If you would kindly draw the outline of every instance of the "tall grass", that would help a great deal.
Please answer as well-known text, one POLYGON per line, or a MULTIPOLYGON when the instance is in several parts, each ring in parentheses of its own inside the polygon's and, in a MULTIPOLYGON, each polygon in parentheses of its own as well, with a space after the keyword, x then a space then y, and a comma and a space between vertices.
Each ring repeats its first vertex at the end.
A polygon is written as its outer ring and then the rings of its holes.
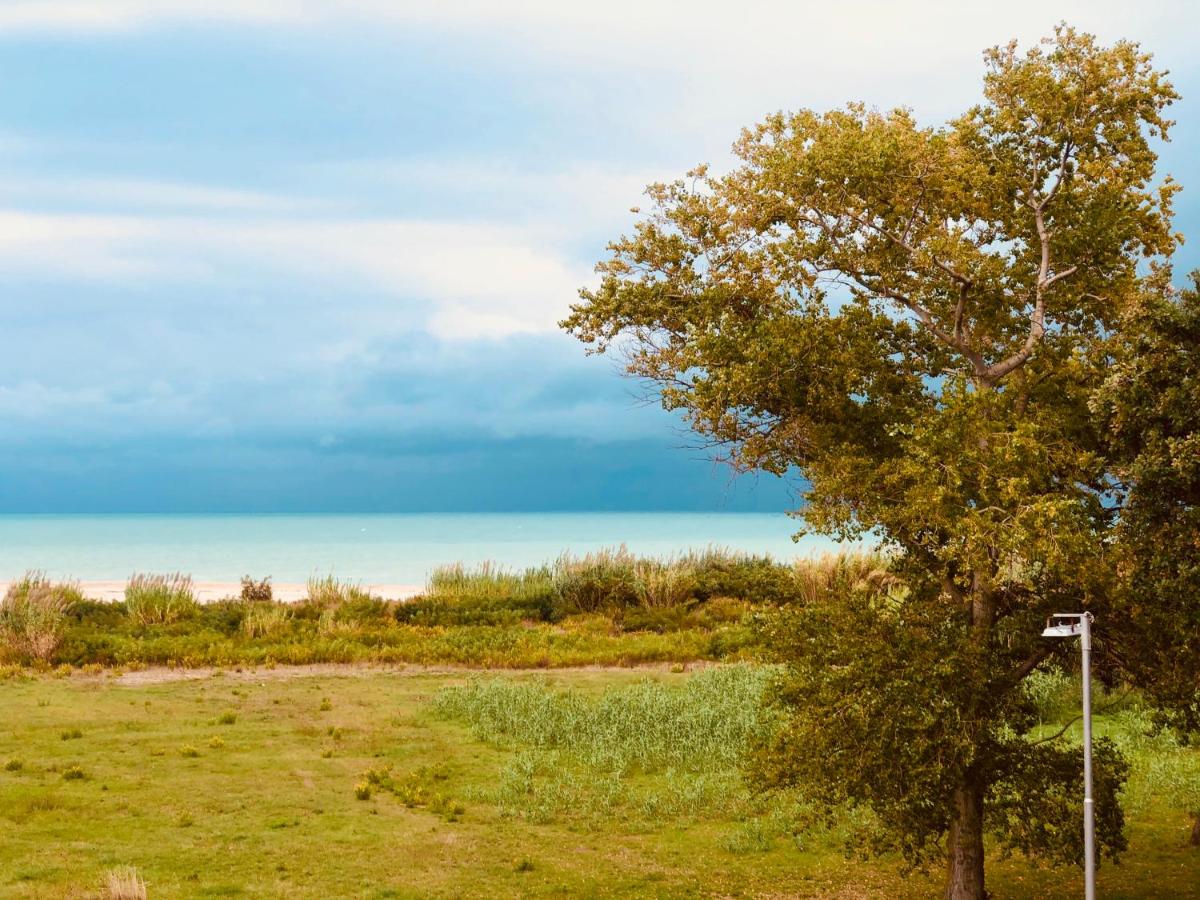
POLYGON ((803 602, 820 602, 833 591, 869 589, 885 592, 900 585, 899 579, 890 570, 888 557, 884 554, 876 553, 830 553, 811 559, 800 559, 793 563, 793 571, 798 601, 803 602))
POLYGON ((696 578, 694 570, 687 561, 669 562, 648 559, 636 561, 633 568, 634 593, 642 606, 654 608, 666 608, 684 605, 695 598, 696 578))
POLYGON ((369 602, 373 599, 369 592, 358 584, 339 580, 334 575, 317 576, 308 577, 306 603, 319 609, 335 609, 346 604, 369 602))
POLYGON ((468 792, 467 798, 495 804, 502 817, 518 816, 535 823, 549 823, 559 816, 596 821, 641 819, 658 828, 668 819, 693 816, 739 817, 753 812, 762 801, 750 795, 737 771, 740 758, 752 736, 773 722, 762 698, 773 671, 763 667, 739 665, 703 671, 674 686, 651 680, 606 690, 599 695, 578 689, 562 690, 545 681, 521 682, 499 678, 480 678, 436 693, 432 705, 437 714, 469 725, 477 738, 512 751, 495 782, 468 792))
POLYGON ((66 583, 53 584, 42 572, 29 571, 19 580, 11 584, 0 602, 0 643, 8 655, 45 662, 50 661, 62 643, 71 606, 83 599, 77 585, 66 583))
POLYGON ((125 588, 125 606, 127 614, 132 620, 141 625, 169 624, 194 615, 197 609, 191 576, 177 572, 169 575, 135 574, 130 578, 125 588))
POLYGON ((469 724, 478 739, 501 745, 560 750, 598 771, 625 772, 635 768, 646 773, 670 768, 701 772, 734 767, 751 736, 768 723, 762 697, 773 671, 762 666, 734 665, 701 671, 678 686, 649 680, 625 687, 609 688, 597 697, 578 690, 562 691, 545 682, 515 682, 511 679, 476 677, 464 685, 444 689, 433 698, 437 714, 469 724))
POLYGON ((252 639, 274 636, 287 629, 293 612, 287 607, 278 604, 258 602, 248 604, 241 622, 241 630, 243 634, 252 639))
POLYGON ((450 602, 474 601, 479 602, 526 598, 545 595, 553 590, 553 576, 548 566, 527 569, 521 572, 512 572, 489 560, 471 568, 458 563, 436 567, 430 574, 426 589, 426 596, 450 602))
POLYGON ((147 886, 135 867, 130 866, 111 870, 105 876, 105 886, 107 890, 107 900, 147 900, 147 886))
POLYGON ((565 552, 550 565, 512 572, 489 562, 471 569, 460 564, 440 567, 431 574, 424 599, 449 607, 481 606, 495 608, 501 602, 531 609, 541 601, 558 616, 580 613, 607 613, 630 608, 665 609, 687 606, 718 596, 754 602, 780 603, 809 601, 850 585, 866 585, 886 590, 896 583, 885 556, 878 554, 833 554, 785 565, 772 559, 713 547, 666 559, 636 557, 623 545, 576 556, 565 552))

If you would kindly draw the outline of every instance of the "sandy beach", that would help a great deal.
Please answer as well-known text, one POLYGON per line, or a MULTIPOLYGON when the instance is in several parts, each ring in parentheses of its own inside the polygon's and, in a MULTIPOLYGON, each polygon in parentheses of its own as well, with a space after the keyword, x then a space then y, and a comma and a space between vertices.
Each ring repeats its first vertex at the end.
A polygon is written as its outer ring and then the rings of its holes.
MULTIPOLYGON (((115 601, 124 599, 125 580, 93 580, 76 582, 86 597, 101 601, 115 601)), ((241 587, 239 582, 196 581, 192 584, 197 601, 205 603, 231 597, 240 597, 241 587)), ((389 599, 408 599, 423 592, 423 585, 413 584, 379 583, 361 585, 373 595, 389 599)), ((272 583, 273 599, 282 602, 298 602, 307 596, 307 584, 302 582, 272 583)), ((11 582, 0 580, 0 596, 4 593, 11 582)))

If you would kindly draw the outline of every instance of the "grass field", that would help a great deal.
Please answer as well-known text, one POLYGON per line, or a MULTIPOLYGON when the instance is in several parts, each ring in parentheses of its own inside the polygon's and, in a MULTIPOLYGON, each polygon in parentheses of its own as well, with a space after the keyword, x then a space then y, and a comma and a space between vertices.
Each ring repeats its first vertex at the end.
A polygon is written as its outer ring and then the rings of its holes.
MULTIPOLYGON (((478 676, 457 671, 325 669, 196 672, 14 676, 0 682, 0 897, 108 897, 103 878, 112 870, 135 865, 153 897, 710 896, 928 897, 940 894, 940 872, 905 874, 898 860, 857 861, 844 858, 838 831, 805 823, 802 804, 748 795, 733 767, 736 744, 757 726, 754 702, 763 674, 749 666, 696 671, 590 669, 478 676)), ((1102 867, 1098 884, 1103 897, 1195 897, 1200 880, 1200 851, 1187 847, 1187 812, 1158 788, 1196 771, 1197 751, 1146 743, 1135 737, 1129 851, 1121 865, 1102 867)), ((989 886, 996 897, 1074 897, 1082 892, 1078 870, 1037 868, 1020 858, 989 860, 989 886)), ((1130 731, 1128 721, 1107 719, 1098 728, 1114 734, 1130 731)))

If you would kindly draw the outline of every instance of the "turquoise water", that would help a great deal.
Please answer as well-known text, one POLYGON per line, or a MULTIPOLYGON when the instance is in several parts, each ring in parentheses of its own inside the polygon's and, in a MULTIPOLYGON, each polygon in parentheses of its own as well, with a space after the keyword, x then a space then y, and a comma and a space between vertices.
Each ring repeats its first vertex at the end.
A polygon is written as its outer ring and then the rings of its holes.
POLYGON ((457 561, 473 564, 489 559, 511 568, 549 562, 564 551, 579 553, 625 544, 638 554, 665 556, 712 545, 786 558, 815 555, 838 547, 824 538, 807 537, 797 544, 790 540, 799 523, 782 514, 734 513, 499 513, 487 514, 173 515, 0 515, 0 580, 14 577, 29 569, 42 569, 53 577, 87 580, 123 579, 135 572, 186 572, 197 580, 235 581, 243 575, 270 576, 277 582, 300 582, 315 574, 332 573, 338 577, 372 583, 421 584, 435 565, 457 561))

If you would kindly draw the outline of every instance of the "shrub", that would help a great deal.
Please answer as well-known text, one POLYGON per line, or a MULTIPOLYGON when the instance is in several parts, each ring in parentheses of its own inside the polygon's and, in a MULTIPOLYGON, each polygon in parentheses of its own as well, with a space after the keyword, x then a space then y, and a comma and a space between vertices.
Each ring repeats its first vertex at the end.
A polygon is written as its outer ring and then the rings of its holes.
POLYGON ((11 584, 0 602, 0 644, 8 654, 17 658, 49 662, 62 643, 71 608, 83 598, 78 587, 72 584, 54 584, 41 572, 27 572, 21 579, 11 584))
POLYGON ((135 867, 123 867, 118 869, 111 870, 106 874, 105 881, 108 900, 147 900, 147 886, 135 867))
POLYGON ((1024 697, 1031 705, 1041 723, 1057 721, 1079 707, 1079 696, 1073 689, 1075 687, 1073 678, 1060 669, 1040 669, 1032 672, 1021 682, 1021 691, 1024 697))
POLYGON ((681 630, 687 623, 687 609, 681 606, 665 607, 652 606, 631 608, 620 613, 615 619, 623 632, 649 631, 665 633, 681 630))
POLYGON ((127 615, 135 622, 143 626, 169 624, 195 614, 197 609, 191 577, 177 572, 169 575, 134 574, 125 587, 125 604, 127 615))
POLYGON ((241 600, 247 603, 270 603, 273 599, 273 594, 270 576, 257 581, 247 574, 241 578, 241 600))
POLYGON ((233 636, 241 632, 243 621, 251 608, 258 608, 269 604, 257 604, 252 606, 236 598, 226 598, 201 604, 196 607, 195 615, 188 619, 189 626, 198 629, 211 629, 227 636, 233 636))
POLYGON ((560 556, 552 569, 556 594, 567 610, 587 613, 633 605, 638 601, 635 571, 635 558, 624 545, 616 549, 607 549, 576 558, 567 553, 560 556))
POLYGON ((716 597, 727 597, 759 603, 779 604, 795 599, 796 581, 791 567, 777 562, 766 556, 752 556, 714 548, 691 554, 684 558, 693 572, 695 596, 703 601, 716 597))
POLYGON ((62 773, 62 778, 69 781, 74 780, 82 780, 86 778, 86 774, 79 765, 74 764, 65 768, 62 773))
POLYGON ((185 745, 180 748, 180 755, 186 758, 195 758, 200 755, 198 750, 193 745, 185 745))
POLYGON ((217 718, 217 723, 221 725, 232 725, 236 723, 237 715, 232 711, 225 711, 217 718))
POLYGON ((17 758, 9 758, 4 765, 4 770, 9 772, 20 771, 24 766, 23 761, 17 758))

